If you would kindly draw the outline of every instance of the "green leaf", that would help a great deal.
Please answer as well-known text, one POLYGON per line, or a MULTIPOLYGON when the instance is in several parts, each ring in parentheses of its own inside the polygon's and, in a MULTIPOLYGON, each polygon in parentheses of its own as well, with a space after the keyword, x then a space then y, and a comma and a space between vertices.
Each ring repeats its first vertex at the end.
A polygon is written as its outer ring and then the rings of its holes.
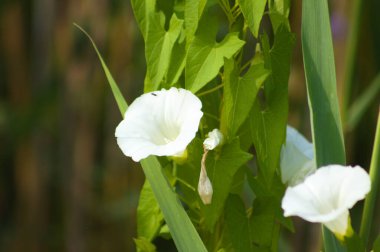
POLYGON ((159 236, 167 240, 168 240, 172 239, 169 228, 166 224, 162 226, 159 232, 159 236))
POLYGON ((151 186, 157 201, 164 216, 166 223, 171 231, 171 234, 178 250, 191 252, 194 251, 207 251, 195 228, 189 218, 178 199, 176 194, 172 189, 163 175, 161 166, 156 157, 150 156, 140 162, 144 171, 145 175, 151 186))
POLYGON ((165 30, 165 15, 161 12, 151 16, 150 23, 148 28, 145 51, 147 63, 147 73, 149 81, 145 83, 144 91, 147 92, 153 91, 158 89, 161 82, 166 74, 168 70, 172 52, 174 46, 176 41, 180 34, 182 28, 183 20, 178 19, 174 13, 171 19, 168 31, 165 30))
POLYGON ((198 25, 200 19, 204 9, 207 2, 207 0, 186 0, 185 3, 185 15, 184 13, 185 19, 184 21, 185 25, 186 37, 188 44, 192 39, 197 29, 198 25))
POLYGON ((239 140, 235 139, 233 142, 224 145, 220 153, 219 154, 214 151, 210 151, 207 157, 206 164, 207 173, 212 183, 214 193, 211 205, 202 205, 202 210, 204 214, 204 226, 210 231, 212 231, 216 222, 220 216, 224 207, 225 202, 230 191, 233 179, 235 174, 242 165, 252 158, 252 155, 241 150, 240 147, 239 140))
POLYGON ((347 252, 357 252, 366 251, 364 244, 364 243, 360 238, 358 234, 354 233, 351 237, 345 237, 345 238, 344 242, 347 248, 347 252))
POLYGON ((148 30, 148 28, 150 24, 150 17, 155 11, 156 4, 156 0, 143 0, 145 1, 137 0, 131 0, 132 10, 133 8, 134 15, 137 21, 137 23, 141 31, 145 41, 146 41, 148 30))
POLYGON ((270 12, 276 12, 280 14, 286 18, 287 19, 289 15, 290 9, 291 0, 269 0, 269 8, 270 12))
POLYGON ((258 37, 258 33, 260 26, 261 20, 263 16, 267 0, 240 0, 239 2, 240 8, 242 12, 244 17, 247 21, 249 27, 252 33, 256 38, 258 37))
POLYGON ((86 35, 92 44, 96 52, 101 63, 103 69, 105 73, 110 86, 116 101, 119 109, 123 117, 126 111, 128 107, 128 106, 116 83, 113 78, 98 49, 92 38, 90 36, 85 30, 78 25, 74 23, 74 25, 86 35))
POLYGON ((252 251, 251 231, 244 203, 238 195, 230 194, 226 202, 225 213, 225 219, 226 231, 228 232, 228 236, 233 247, 236 252, 241 252, 252 251))
POLYGON ((150 241, 144 237, 139 237, 141 238, 134 239, 134 241, 136 245, 136 250, 139 252, 154 252, 156 251, 156 247, 150 241))
POLYGON ((286 26, 281 25, 276 32, 273 48, 269 49, 269 43, 267 35, 262 37, 262 44, 264 57, 265 67, 271 71, 271 73, 264 85, 264 100, 261 105, 258 98, 255 102, 252 111, 251 120, 250 124, 252 137, 257 154, 259 170, 269 186, 273 176, 278 167, 281 147, 285 139, 287 121, 288 107, 288 81, 290 70, 290 64, 293 46, 295 40, 294 35, 287 30, 286 26))
POLYGON ((254 246, 253 251, 278 251, 277 246, 280 230, 280 225, 276 221, 274 210, 276 206, 273 201, 273 197, 259 197, 254 200, 252 208, 252 212, 250 218, 251 234, 251 238, 253 242, 254 246))
POLYGON ((185 41, 181 43, 177 40, 178 41, 174 44, 171 56, 169 68, 167 72, 165 84, 167 88, 176 85, 184 69, 185 65, 186 54, 185 41))
MULTIPOLYGON (((327 0, 321 0, 317 1, 303 1, 302 12, 301 38, 305 73, 311 120, 313 140, 317 167, 329 164, 345 164, 345 155, 344 144, 341 121, 339 110, 336 86, 336 81, 334 57, 327 0)), ((336 239, 330 231, 324 228, 323 232, 325 248, 327 252, 334 251, 343 251, 336 239)))
POLYGON ((376 252, 380 252, 380 235, 378 236, 377 237, 373 245, 373 251, 376 252))
POLYGON ((238 33, 230 33, 219 43, 215 41, 216 33, 215 25, 210 20, 210 24, 207 22, 209 19, 205 17, 205 21, 200 23, 207 27, 204 27, 197 33, 189 47, 186 61, 185 80, 185 85, 187 89, 195 93, 203 87, 217 75, 224 62, 224 58, 230 58, 246 43, 238 38, 238 33))
MULTIPOLYGON (((282 199, 285 193, 285 186, 282 184, 280 176, 276 175, 273 180, 271 185, 269 187, 265 184, 263 180, 258 177, 254 177, 248 170, 247 175, 248 183, 259 202, 264 201, 270 201, 271 210, 270 214, 274 217, 272 218, 277 224, 280 223, 290 231, 294 232, 294 227, 291 218, 287 218, 283 216, 283 211, 281 205, 282 199)), ((273 226, 273 223, 268 224, 273 226)))
POLYGON ((162 214, 155 198, 151 187, 148 181, 146 180, 140 193, 139 203, 137 210, 137 233, 139 238, 144 237, 149 241, 152 241, 156 236, 161 227, 164 220, 162 214))
POLYGON ((248 116, 256 98, 258 91, 270 73, 271 72, 264 68, 264 63, 259 63, 251 66, 247 73, 243 77, 239 77, 240 71, 235 65, 233 60, 226 60, 224 66, 224 104, 223 115, 221 119, 221 126, 222 132, 227 134, 230 138, 234 137, 240 127, 244 122, 248 116))

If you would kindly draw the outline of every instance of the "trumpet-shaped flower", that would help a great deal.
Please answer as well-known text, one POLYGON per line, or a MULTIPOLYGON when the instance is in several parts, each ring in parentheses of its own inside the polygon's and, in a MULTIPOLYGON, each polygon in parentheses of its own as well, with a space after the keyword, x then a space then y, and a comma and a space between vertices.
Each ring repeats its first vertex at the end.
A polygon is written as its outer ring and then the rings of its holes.
POLYGON ((219 129, 215 129, 208 133, 208 137, 204 140, 203 144, 205 149, 208 150, 212 150, 217 147, 223 143, 224 138, 222 134, 219 129))
POLYGON ((309 142, 295 129, 289 126, 287 126, 286 142, 281 151, 280 166, 281 170, 282 182, 289 185, 293 186, 303 181, 306 176, 312 173, 316 170, 314 159, 314 152, 313 145, 309 142))
POLYGON ((150 155, 165 156, 181 156, 186 149, 187 145, 191 142, 197 132, 200 120, 203 114, 201 110, 202 104, 200 100, 191 92, 184 89, 170 88, 172 89, 152 92, 144 94, 135 100, 129 107, 125 113, 123 121, 116 128, 115 135, 119 146, 124 154, 130 157, 137 162, 145 158, 150 155))
POLYGON ((322 223, 339 237, 347 236, 351 230, 349 222, 349 213, 348 209, 352 208, 356 202, 364 198, 369 191, 371 183, 369 176, 365 170, 358 166, 353 167, 337 165, 330 165, 320 168, 313 174, 309 176, 301 183, 293 187, 288 187, 282 201, 282 207, 284 211, 284 216, 298 216, 310 222, 315 222, 322 223))

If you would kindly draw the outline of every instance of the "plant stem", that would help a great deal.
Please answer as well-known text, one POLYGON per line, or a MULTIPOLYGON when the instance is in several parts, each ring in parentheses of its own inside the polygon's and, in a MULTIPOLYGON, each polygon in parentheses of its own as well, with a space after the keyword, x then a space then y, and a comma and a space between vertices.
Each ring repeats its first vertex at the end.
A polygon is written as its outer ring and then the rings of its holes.
POLYGON ((216 86, 215 87, 210 89, 198 94, 198 97, 200 97, 213 92, 223 87, 224 85, 225 84, 220 84, 216 86))
POLYGON ((371 163, 370 168, 371 190, 367 197, 365 201, 360 231, 360 236, 363 240, 365 245, 367 245, 371 228, 371 224, 373 220, 373 216, 379 184, 380 176, 380 110, 379 113, 376 131, 371 163))
POLYGON ((366 1, 362 0, 354 0, 352 9, 353 13, 353 17, 351 26, 352 28, 348 39, 347 54, 346 52, 347 57, 345 69, 344 87, 343 94, 343 122, 346 122, 348 109, 350 102, 354 79, 355 73, 356 61, 358 46, 360 28, 362 20, 363 6, 366 1))

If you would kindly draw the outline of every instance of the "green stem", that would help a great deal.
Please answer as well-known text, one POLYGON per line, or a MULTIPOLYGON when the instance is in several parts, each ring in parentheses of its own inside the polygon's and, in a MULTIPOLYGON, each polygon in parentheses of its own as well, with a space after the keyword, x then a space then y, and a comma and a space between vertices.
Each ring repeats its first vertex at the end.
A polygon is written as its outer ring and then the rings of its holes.
POLYGON ((379 188, 380 172, 380 110, 379 113, 377 125, 374 145, 372 154, 372 158, 370 168, 371 188, 372 188, 370 192, 367 196, 365 201, 362 219, 360 231, 360 236, 363 240, 365 245, 367 245, 373 219, 374 208, 375 206, 377 193, 379 188))
POLYGON ((357 54, 360 29, 361 24, 362 20, 363 7, 365 0, 354 0, 353 5, 353 15, 352 24, 350 25, 351 29, 349 36, 347 50, 347 54, 346 52, 347 57, 345 69, 345 74, 343 96, 343 122, 347 121, 347 114, 350 102, 353 86, 355 73, 356 61, 357 54))
POLYGON ((213 92, 223 87, 224 85, 225 84, 220 84, 216 86, 215 87, 210 89, 198 94, 197 96, 200 97, 213 92))

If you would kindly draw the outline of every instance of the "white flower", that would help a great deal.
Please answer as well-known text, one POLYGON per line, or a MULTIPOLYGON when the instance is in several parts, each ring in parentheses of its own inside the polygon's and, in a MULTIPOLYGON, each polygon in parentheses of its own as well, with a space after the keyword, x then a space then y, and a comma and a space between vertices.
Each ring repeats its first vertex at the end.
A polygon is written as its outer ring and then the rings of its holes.
POLYGON ((192 92, 183 89, 172 88, 168 90, 162 89, 162 90, 144 94, 135 100, 129 107, 125 113, 124 119, 116 128, 115 135, 117 138, 117 142, 123 153, 137 162, 145 158, 150 155, 165 156, 180 156, 185 151, 187 146, 192 140, 197 132, 200 120, 203 114, 201 110, 202 104, 200 100, 192 92))
POLYGON ((339 237, 342 237, 348 234, 350 230, 349 217, 349 213, 348 209, 352 208, 356 202, 364 198, 369 191, 371 186, 370 177, 364 169, 358 166, 353 167, 337 165, 329 165, 320 168, 313 174, 306 178, 304 182, 294 187, 288 187, 283 198, 282 205, 285 217, 292 216, 298 216, 310 222, 318 222, 323 224, 339 237))
POLYGON ((313 145, 309 142, 295 129, 289 126, 287 126, 286 142, 281 151, 280 165, 281 171, 282 182, 289 185, 293 186, 303 181, 306 176, 314 172, 316 168, 314 157, 314 152, 313 145))
POLYGON ((203 144, 206 150, 212 150, 223 143, 224 138, 222 134, 218 129, 215 129, 208 133, 208 137, 204 140, 203 144))

